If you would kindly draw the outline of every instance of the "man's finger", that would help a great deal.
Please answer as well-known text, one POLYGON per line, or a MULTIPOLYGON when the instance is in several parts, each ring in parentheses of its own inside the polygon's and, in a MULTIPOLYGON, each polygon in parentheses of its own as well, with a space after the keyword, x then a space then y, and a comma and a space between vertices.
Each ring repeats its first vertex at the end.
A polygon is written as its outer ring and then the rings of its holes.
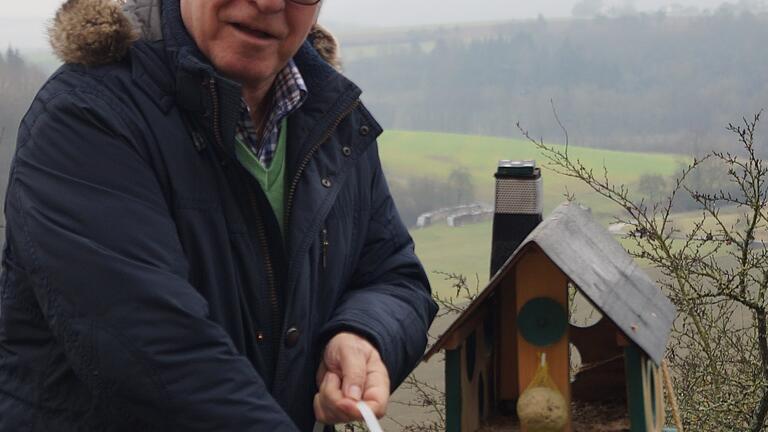
POLYGON ((315 399, 315 415, 320 421, 326 424, 334 424, 345 421, 343 412, 337 409, 336 405, 339 400, 343 399, 343 395, 341 391, 341 379, 335 373, 327 372, 322 381, 317 395, 315 399))
POLYGON ((323 394, 323 390, 327 377, 325 374, 318 384, 319 391, 315 395, 313 401, 313 406, 316 419, 320 422, 326 424, 331 424, 329 416, 325 409, 325 405, 324 401, 325 395, 323 394))
POLYGON ((340 363, 342 376, 343 392, 345 396, 355 401, 361 400, 366 381, 368 359, 364 351, 353 346, 341 351, 340 356, 340 363))
POLYGON ((330 424, 345 423, 361 419, 361 417, 353 401, 349 398, 345 398, 341 390, 341 379, 336 373, 328 372, 322 383, 317 398, 317 404, 315 405, 316 417, 325 424, 330 424))
POLYGON ((367 379, 363 400, 367 403, 377 417, 382 418, 386 413, 388 402, 390 395, 390 382, 386 368, 382 361, 377 357, 372 356, 371 362, 369 360, 367 379))

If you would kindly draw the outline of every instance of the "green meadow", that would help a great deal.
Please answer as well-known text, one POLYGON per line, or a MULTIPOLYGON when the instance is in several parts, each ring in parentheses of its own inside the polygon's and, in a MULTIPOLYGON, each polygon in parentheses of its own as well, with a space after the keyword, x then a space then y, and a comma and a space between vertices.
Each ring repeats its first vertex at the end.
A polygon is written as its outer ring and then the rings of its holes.
MULTIPOLYGON (((543 169, 545 206, 545 215, 565 200, 565 193, 574 194, 578 201, 590 207, 598 218, 606 224, 620 210, 576 180, 562 176, 547 168, 546 160, 534 145, 522 140, 477 136, 423 132, 394 131, 385 133, 379 141, 382 160, 390 182, 404 182, 411 178, 424 177, 444 181, 453 169, 463 166, 471 175, 478 199, 489 203, 493 203, 494 173, 500 159, 535 159, 543 169)), ((417 253, 424 263, 434 288, 442 295, 453 295, 452 283, 436 272, 465 274, 472 289, 479 282, 481 289, 488 279, 491 241, 491 222, 485 222, 458 228, 452 228, 442 224, 423 229, 414 229, 411 233, 416 242, 417 253)), ((644 174, 658 174, 666 177, 674 174, 688 158, 668 154, 634 153, 571 147, 568 153, 601 174, 606 166, 611 182, 631 186, 644 174)))

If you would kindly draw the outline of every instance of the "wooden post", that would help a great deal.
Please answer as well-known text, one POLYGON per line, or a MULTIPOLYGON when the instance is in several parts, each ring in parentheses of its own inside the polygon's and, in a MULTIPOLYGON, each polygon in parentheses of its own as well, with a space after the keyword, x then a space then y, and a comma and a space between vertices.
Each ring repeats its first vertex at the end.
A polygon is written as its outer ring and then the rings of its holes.
MULTIPOLYGON (((532 248, 521 258, 516 267, 515 281, 516 305, 518 314, 524 305, 532 299, 544 297, 554 300, 563 306, 564 310, 568 311, 568 282, 566 277, 539 248, 532 248)), ((571 399, 570 382, 569 338, 567 329, 565 336, 553 345, 546 347, 534 346, 523 338, 518 330, 517 334, 518 368, 518 390, 521 394, 531 382, 540 363, 539 354, 546 353, 549 370, 552 379, 565 399, 569 408, 571 399)), ((572 432, 570 420, 563 432, 572 432)), ((522 432, 526 432, 525 428, 521 428, 522 432)))
POLYGON ((645 401, 643 395, 643 388, 645 384, 642 375, 642 363, 644 360, 642 352, 636 345, 632 344, 625 348, 626 375, 627 383, 627 388, 628 406, 632 432, 647 432, 649 425, 646 424, 645 411, 645 401))

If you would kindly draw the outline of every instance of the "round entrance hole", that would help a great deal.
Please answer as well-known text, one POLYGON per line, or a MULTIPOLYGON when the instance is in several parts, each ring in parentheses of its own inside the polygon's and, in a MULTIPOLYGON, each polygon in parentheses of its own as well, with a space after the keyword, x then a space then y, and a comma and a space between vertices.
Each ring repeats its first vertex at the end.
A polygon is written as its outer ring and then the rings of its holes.
POLYGON ((569 312, 569 321, 570 325, 581 328, 586 328, 591 327, 599 322, 603 316, 601 312, 593 305, 589 299, 585 296, 574 285, 569 285, 569 295, 570 299, 569 312))

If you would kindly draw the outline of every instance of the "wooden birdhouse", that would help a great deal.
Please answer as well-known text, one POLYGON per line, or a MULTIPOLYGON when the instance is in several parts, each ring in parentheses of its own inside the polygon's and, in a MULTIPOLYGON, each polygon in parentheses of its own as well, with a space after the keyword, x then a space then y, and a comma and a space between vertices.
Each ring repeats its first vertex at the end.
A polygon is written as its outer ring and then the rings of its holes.
POLYGON ((517 404, 535 376, 544 356, 552 382, 563 399, 567 417, 561 431, 650 432, 663 430, 664 409, 659 369, 676 312, 669 301, 607 230, 594 220, 589 210, 573 203, 563 204, 541 221, 541 174, 533 162, 502 161, 496 175, 497 181, 492 260, 492 279, 476 300, 468 306, 425 356, 426 361, 440 351, 445 351, 446 417, 448 432, 499 431, 528 431, 517 416, 517 404), (589 328, 572 325, 572 300, 577 292, 603 317, 589 328), (578 355, 582 363, 575 367, 572 360, 578 355))

